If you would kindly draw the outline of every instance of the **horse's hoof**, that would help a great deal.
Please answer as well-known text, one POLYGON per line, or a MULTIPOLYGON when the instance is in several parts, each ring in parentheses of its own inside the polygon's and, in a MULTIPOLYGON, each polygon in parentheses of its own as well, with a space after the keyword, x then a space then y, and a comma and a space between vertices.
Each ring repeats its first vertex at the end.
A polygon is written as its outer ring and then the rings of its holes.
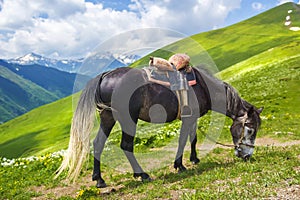
POLYGON ((97 180, 97 182, 96 187, 99 188, 103 188, 107 187, 106 183, 102 180, 101 179, 97 180))
POLYGON ((180 166, 178 171, 178 175, 179 174, 186 171, 187 170, 184 166, 180 166))
POLYGON ((92 180, 95 181, 97 181, 96 187, 98 188, 102 188, 107 187, 106 183, 105 182, 101 177, 99 174, 93 174, 92 176, 92 180))
POLYGON ((150 182, 153 180, 151 177, 147 177, 149 178, 142 178, 142 181, 143 183, 150 182))
POLYGON ((177 164, 175 161, 174 166, 175 170, 179 169, 178 170, 179 172, 182 171, 186 171, 186 168, 181 164, 177 164))
POLYGON ((179 165, 179 166, 175 164, 174 163, 174 167, 177 171, 178 168, 178 173, 181 173, 187 170, 183 165, 179 165))
POLYGON ((196 158, 192 159, 189 160, 193 163, 191 164, 198 164, 200 161, 200 159, 196 158))
POLYGON ((98 174, 93 174, 92 177, 92 181, 96 181, 100 179, 100 175, 98 174))
POLYGON ((142 177, 141 178, 142 182, 147 182, 152 181, 152 180, 148 174, 146 173, 134 173, 134 178, 142 177))

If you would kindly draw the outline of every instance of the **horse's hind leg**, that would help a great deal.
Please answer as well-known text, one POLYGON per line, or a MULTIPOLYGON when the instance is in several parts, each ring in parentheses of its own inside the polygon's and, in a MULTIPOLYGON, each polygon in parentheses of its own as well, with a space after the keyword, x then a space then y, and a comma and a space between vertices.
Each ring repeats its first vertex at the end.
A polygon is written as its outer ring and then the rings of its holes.
POLYGON ((136 123, 130 125, 130 128, 128 128, 128 123, 126 128, 123 127, 121 122, 122 129, 122 133, 121 148, 129 161, 134 172, 134 178, 141 177, 142 181, 151 180, 150 176, 146 173, 143 170, 139 164, 134 154, 134 138, 136 130, 136 123), (127 134, 126 132, 129 132, 133 134, 127 134))
POLYGON ((106 187, 106 182, 102 179, 100 169, 100 160, 102 152, 104 148, 105 143, 116 121, 114 119, 111 111, 107 110, 105 110, 101 112, 100 117, 101 121, 100 123, 100 127, 97 135, 93 142, 94 148, 94 165, 92 179, 93 181, 97 181, 96 187, 101 188, 106 187))

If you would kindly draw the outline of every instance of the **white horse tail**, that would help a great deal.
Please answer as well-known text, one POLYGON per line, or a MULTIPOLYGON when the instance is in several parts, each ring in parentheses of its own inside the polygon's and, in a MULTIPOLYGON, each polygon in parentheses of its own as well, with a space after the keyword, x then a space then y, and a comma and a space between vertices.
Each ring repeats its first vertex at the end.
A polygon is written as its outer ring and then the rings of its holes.
POLYGON ((70 133, 70 139, 68 148, 67 152, 64 157, 61 165, 58 169, 55 178, 57 178, 64 170, 68 170, 67 179, 70 181, 75 181, 78 177, 85 162, 89 156, 90 152, 90 134, 94 125, 96 104, 95 106, 95 93, 101 76, 98 76, 90 81, 82 92, 75 112, 73 116, 70 133))

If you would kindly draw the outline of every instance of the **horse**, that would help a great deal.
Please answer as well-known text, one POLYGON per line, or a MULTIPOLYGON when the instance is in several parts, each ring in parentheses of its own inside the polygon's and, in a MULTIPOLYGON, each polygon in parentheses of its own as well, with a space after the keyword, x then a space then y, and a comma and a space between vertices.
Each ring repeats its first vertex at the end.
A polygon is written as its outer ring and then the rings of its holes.
POLYGON ((190 161, 195 164, 199 163, 196 150, 197 139, 196 135, 197 119, 203 116, 210 110, 221 113, 231 118, 233 122, 230 129, 235 150, 235 155, 245 160, 249 159, 253 154, 256 135, 261 123, 260 114, 264 108, 257 108, 240 97, 235 89, 227 83, 220 80, 198 67, 192 67, 196 80, 196 84, 189 87, 188 93, 189 105, 194 113, 189 117, 180 117, 179 112, 180 108, 178 99, 175 92, 163 85, 149 81, 146 70, 127 67, 121 67, 101 74, 91 80, 86 86, 82 92, 80 97, 72 120, 69 145, 67 152, 63 159, 63 161, 57 172, 57 176, 63 171, 68 169, 67 179, 72 180, 76 180, 90 152, 90 134, 94 124, 96 109, 99 113, 100 117, 100 126, 97 135, 93 141, 94 151, 94 165, 93 169, 92 180, 97 182, 96 185, 99 189, 107 186, 101 175, 100 167, 101 161, 100 157, 107 139, 116 121, 120 122, 122 133, 121 143, 120 146, 132 167, 134 177, 139 178, 143 181, 151 180, 150 176, 142 169, 134 155, 134 139, 137 123, 139 119, 147 122, 156 123, 160 123, 171 122, 179 118, 182 122, 179 138, 178 147, 174 163, 174 168, 180 172, 187 170, 182 161, 183 153, 189 135, 191 146, 190 161))

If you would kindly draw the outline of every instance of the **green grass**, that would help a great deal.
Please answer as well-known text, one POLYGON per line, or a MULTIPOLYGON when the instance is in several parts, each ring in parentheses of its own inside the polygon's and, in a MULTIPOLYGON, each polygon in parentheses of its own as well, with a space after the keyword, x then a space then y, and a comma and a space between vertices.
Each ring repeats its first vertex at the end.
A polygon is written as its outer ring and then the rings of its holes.
MULTIPOLYGON (((0 166, 0 192, 1 198, 8 199, 29 199, 35 197, 39 197, 54 199, 88 199, 185 199, 260 199, 270 197, 277 197, 281 195, 280 191, 284 191, 286 195, 287 188, 295 186, 300 184, 299 168, 300 164, 300 147, 299 146, 281 147, 266 146, 256 148, 255 156, 249 162, 245 162, 233 156, 233 150, 217 148, 204 157, 198 165, 191 165, 184 159, 189 170, 180 174, 176 173, 171 167, 167 166, 149 172, 154 181, 143 183, 138 180, 133 178, 131 173, 121 173, 107 166, 103 166, 104 178, 109 186, 109 189, 99 189, 83 184, 83 179, 72 187, 78 187, 71 193, 62 189, 69 185, 53 179, 53 174, 62 158, 49 154, 35 158, 35 161, 18 160, 11 166, 0 166), (57 194, 46 192, 57 187, 57 194)), ((82 173, 82 179, 86 176, 90 176, 91 169, 89 166, 88 173, 82 173)), ((1 159, 1 163, 6 162, 1 159)))
POLYGON ((261 131, 259 132, 260 136, 268 136, 285 139, 300 139, 300 133, 299 129, 300 125, 299 121, 300 115, 300 87, 300 47, 299 42, 292 42, 292 43, 280 46, 264 52, 229 68, 222 71, 219 75, 226 80, 238 90, 242 97, 255 105, 259 107, 264 107, 264 110, 261 116, 262 116, 263 123, 261 131))
MULTIPOLYGON (((281 147, 269 146, 259 146, 255 148, 254 157, 248 162, 235 158, 231 149, 217 148, 202 157, 199 165, 193 166, 188 161, 188 150, 185 154, 184 163, 190 170, 178 175, 172 167, 173 158, 175 154, 174 149, 168 152, 158 147, 171 144, 171 147, 176 147, 176 135, 168 140, 164 138, 167 134, 178 130, 180 122, 163 125, 156 125, 155 129, 146 123, 140 123, 137 135, 139 139, 136 144, 137 156, 142 165, 155 180, 151 182, 143 183, 133 178, 128 162, 119 148, 119 138, 120 126, 115 126, 103 156, 104 165, 102 169, 104 178, 109 185, 110 189, 100 189, 86 185, 79 180, 78 184, 83 186, 77 188, 74 195, 79 199, 131 199, 157 199, 162 198, 177 199, 259 199, 271 197, 283 197, 283 192, 300 184, 299 172, 300 160, 300 146, 281 147), (152 131, 162 131, 161 137, 154 137, 152 131), (157 166, 151 167, 150 162, 157 166)), ((299 93, 300 57, 292 52, 299 52, 299 45, 291 43, 260 54, 223 71, 218 75, 232 84, 244 98, 257 106, 266 107, 262 114, 263 122, 258 137, 271 137, 291 141, 300 139, 299 126, 299 93)), ((1 180, 0 185, 0 195, 4 198, 27 199, 44 195, 42 191, 34 189, 43 186, 45 191, 54 188, 61 188, 67 186, 62 182, 52 180, 54 171, 58 166, 61 158, 51 158, 48 153, 45 160, 29 163, 26 168, 20 167, 0 167, 1 180)), ((199 120, 198 136, 202 141, 209 124, 210 115, 199 120)), ((227 125, 231 125, 229 119, 221 135, 220 141, 230 142, 230 135, 227 125)), ((69 195, 61 194, 57 196, 52 193, 45 195, 49 198, 75 199, 69 195)), ((91 163, 81 177, 90 176, 92 167, 91 163)), ((65 112, 62 101, 60 111, 65 112)), ((63 101, 71 101, 70 97, 63 101)), ((69 119, 72 113, 68 113, 69 119)), ((66 127, 66 135, 68 131, 66 127)))
POLYGON ((42 105, 53 101, 58 99, 58 97, 40 86, 32 82, 27 80, 11 71, 5 67, 0 65, 0 75, 1 85, 4 81, 4 86, 1 86, 0 93, 0 113, 1 111, 0 119, 0 123, 24 113, 29 110, 34 108, 37 105, 42 105))
POLYGON ((0 156, 12 158, 23 156, 34 155, 50 151, 56 151, 67 147, 71 120, 73 114, 72 105, 72 96, 68 97, 58 101, 35 109, 0 126, 1 139, 0 146, 0 156))

